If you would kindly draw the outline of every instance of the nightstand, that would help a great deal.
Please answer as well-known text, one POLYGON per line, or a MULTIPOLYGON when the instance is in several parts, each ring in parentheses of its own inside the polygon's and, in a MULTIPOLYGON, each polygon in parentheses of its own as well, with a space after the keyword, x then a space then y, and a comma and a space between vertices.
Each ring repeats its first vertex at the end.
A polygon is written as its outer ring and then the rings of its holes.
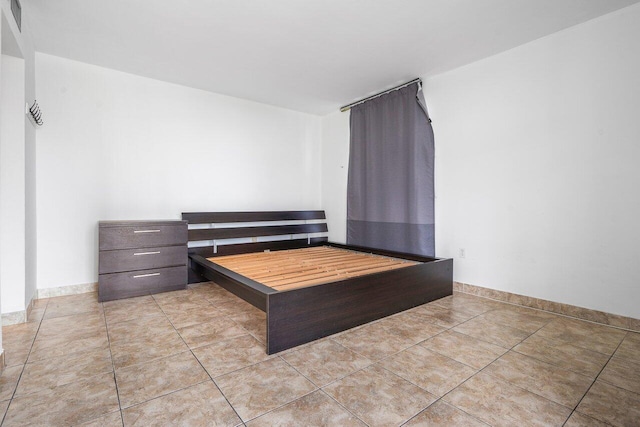
POLYGON ((187 249, 187 221, 169 220, 165 221, 99 221, 99 302, 182 289, 186 289, 188 260, 187 249))

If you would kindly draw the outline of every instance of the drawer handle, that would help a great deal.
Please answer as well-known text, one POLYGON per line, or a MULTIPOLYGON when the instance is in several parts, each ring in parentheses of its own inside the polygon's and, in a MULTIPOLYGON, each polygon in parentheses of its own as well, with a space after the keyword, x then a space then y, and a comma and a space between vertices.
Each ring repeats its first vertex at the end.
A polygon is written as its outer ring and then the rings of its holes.
POLYGON ((150 273, 148 274, 134 275, 133 278, 141 278, 154 276, 158 276, 161 274, 159 273, 150 273))
POLYGON ((134 233, 156 233, 162 231, 158 229, 153 229, 155 230, 134 230, 134 233))
POLYGON ((144 255, 148 255, 159 254, 162 252, 158 251, 152 251, 148 252, 142 252, 132 254, 135 256, 144 255))

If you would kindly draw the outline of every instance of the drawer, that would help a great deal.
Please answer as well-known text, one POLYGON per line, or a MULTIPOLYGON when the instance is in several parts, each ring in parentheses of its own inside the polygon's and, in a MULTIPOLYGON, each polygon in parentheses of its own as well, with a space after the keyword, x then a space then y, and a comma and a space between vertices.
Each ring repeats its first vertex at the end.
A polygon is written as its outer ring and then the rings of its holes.
POLYGON ((119 226, 99 227, 99 250, 133 249, 137 248, 176 245, 186 245, 187 241, 187 228, 186 223, 179 223, 175 225, 147 225, 143 224, 130 226, 119 226))
POLYGON ((103 274, 99 275, 99 299, 101 302, 110 300, 150 294, 160 292, 185 288, 187 283, 187 266, 181 266, 179 267, 174 267, 144 270, 132 272, 121 273, 103 274))
POLYGON ((184 245, 180 246, 167 246, 150 248, 101 251, 99 253, 99 274, 133 271, 174 266, 186 265, 188 260, 187 251, 187 246, 184 245))

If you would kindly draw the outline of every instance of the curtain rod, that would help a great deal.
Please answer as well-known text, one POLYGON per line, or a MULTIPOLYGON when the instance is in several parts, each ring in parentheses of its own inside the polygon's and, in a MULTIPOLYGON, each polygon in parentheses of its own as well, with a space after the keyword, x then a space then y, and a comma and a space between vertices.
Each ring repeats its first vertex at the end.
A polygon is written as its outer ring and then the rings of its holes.
POLYGON ((410 85, 414 83, 421 82, 421 78, 417 78, 405 83, 389 89, 373 95, 352 103, 344 106, 340 108, 340 112, 345 112, 349 110, 354 106, 358 105, 367 101, 373 99, 391 92, 405 87, 410 85))

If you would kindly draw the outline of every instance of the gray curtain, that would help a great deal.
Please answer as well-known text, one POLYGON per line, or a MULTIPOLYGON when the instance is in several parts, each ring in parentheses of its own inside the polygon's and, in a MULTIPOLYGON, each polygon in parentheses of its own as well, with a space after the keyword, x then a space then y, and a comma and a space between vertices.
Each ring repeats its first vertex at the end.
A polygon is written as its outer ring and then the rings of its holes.
POLYGON ((416 83, 350 108, 350 153, 348 183, 347 222, 347 244, 356 245, 431 256, 435 254, 434 227, 434 136, 420 84, 416 83))

